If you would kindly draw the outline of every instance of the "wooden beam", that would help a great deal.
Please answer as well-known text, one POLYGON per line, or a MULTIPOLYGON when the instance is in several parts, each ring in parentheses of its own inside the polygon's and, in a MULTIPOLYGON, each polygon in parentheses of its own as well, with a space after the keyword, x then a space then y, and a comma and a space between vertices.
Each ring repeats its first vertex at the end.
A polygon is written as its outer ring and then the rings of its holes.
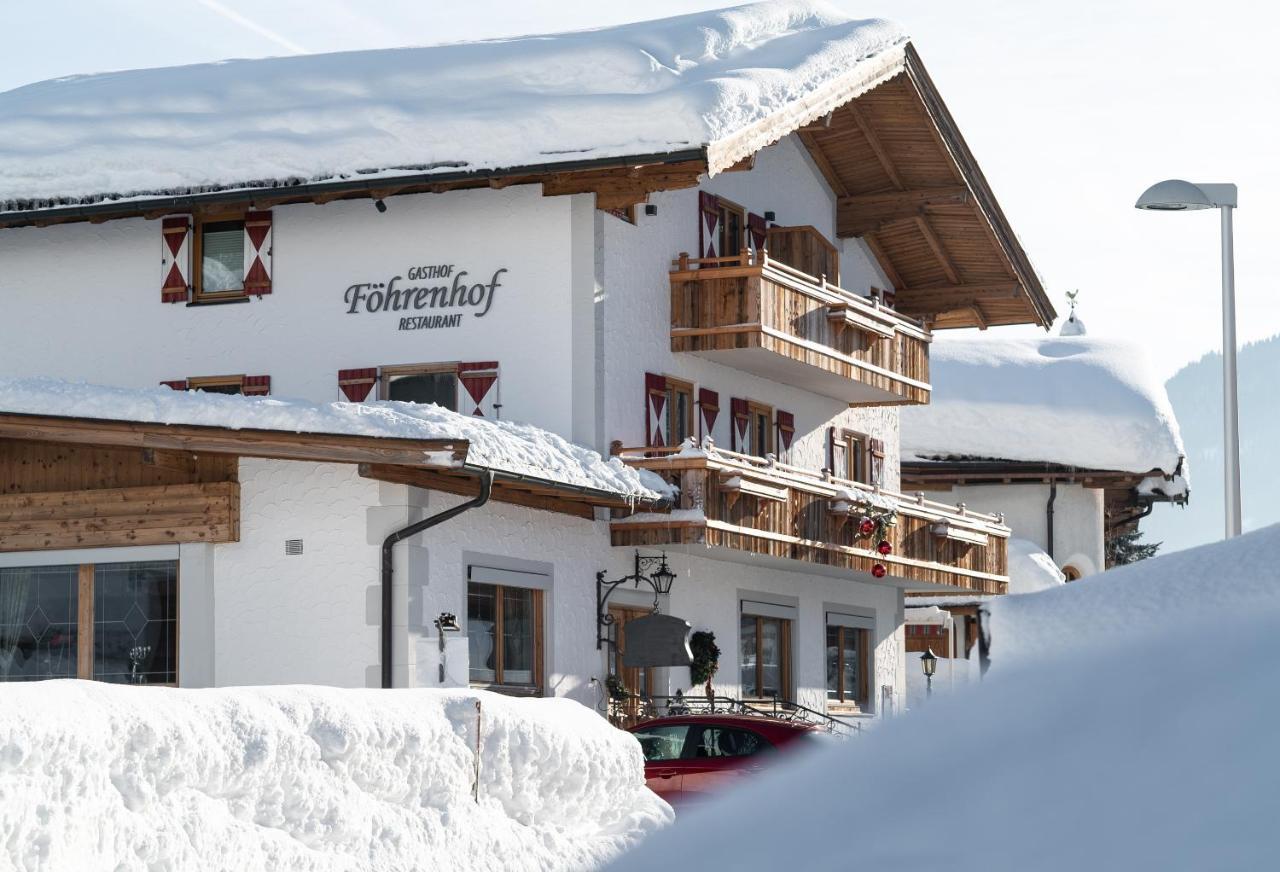
POLYGON ((926 242, 938 260, 948 281, 957 285, 961 283, 960 275, 941 240, 937 236, 927 218, 922 215, 916 217, 915 222, 926 242))
POLYGON ((882 247, 874 233, 868 233, 861 237, 863 242, 868 248, 880 266, 886 277, 893 287, 896 295, 898 289, 905 287, 905 283, 893 265, 892 261, 882 247))
POLYGON ((55 442, 160 449, 277 459, 348 463, 375 462, 425 466, 431 461, 446 456, 456 463, 464 460, 469 446, 465 440, 429 440, 247 429, 232 429, 191 425, 147 423, 0 413, 0 437, 55 442))
POLYGON ((859 108, 856 100, 848 104, 847 109, 870 146, 893 186, 900 191, 906 188, 893 162, 869 122, 859 108))
POLYGON ((845 197, 849 195, 849 191, 830 162, 821 145, 812 134, 801 130, 798 136, 809 152, 811 157, 832 190, 839 197, 845 197))
POLYGON ((886 225, 899 221, 920 218, 932 211, 960 207, 970 202, 970 192, 963 186, 945 187, 885 192, 842 197, 837 199, 837 235, 842 238, 858 236, 884 229, 886 225))
MULTIPOLYGON (((375 480, 401 484, 465 496, 475 496, 478 491, 478 483, 474 477, 384 464, 359 464, 359 474, 363 477, 375 480)), ((594 510, 591 504, 579 501, 557 498, 553 492, 536 493, 517 487, 501 480, 495 480, 492 492, 492 500, 589 519, 594 519, 594 510)))

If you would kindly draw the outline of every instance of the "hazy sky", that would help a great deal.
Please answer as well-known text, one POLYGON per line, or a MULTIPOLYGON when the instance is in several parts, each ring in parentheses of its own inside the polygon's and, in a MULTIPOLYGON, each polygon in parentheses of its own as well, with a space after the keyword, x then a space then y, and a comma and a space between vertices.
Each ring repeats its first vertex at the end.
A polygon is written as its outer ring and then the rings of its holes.
MULTIPOLYGON (((1148 184, 1167 177, 1237 182, 1242 203, 1236 217, 1239 331, 1242 342, 1280 332, 1280 302, 1273 290, 1277 245, 1268 241, 1280 226, 1280 185, 1275 160, 1280 130, 1274 107, 1280 88, 1280 66, 1273 55, 1280 14, 1261 2, 1097 2, 865 0, 835 0, 851 16, 892 18, 907 28, 1060 311, 1066 290, 1080 289, 1082 315, 1092 333, 1142 339, 1163 375, 1221 344, 1217 212, 1166 214, 1136 212, 1131 203, 1148 184), (1264 209, 1275 194, 1277 211, 1264 209)), ((593 27, 733 4, 690 0, 602 3, 598 0, 425 2, 421 0, 47 0, 34 3, 0 2, 0 31, 8 36, 0 64, 0 90, 48 78, 78 73, 293 53, 407 45, 593 27)))

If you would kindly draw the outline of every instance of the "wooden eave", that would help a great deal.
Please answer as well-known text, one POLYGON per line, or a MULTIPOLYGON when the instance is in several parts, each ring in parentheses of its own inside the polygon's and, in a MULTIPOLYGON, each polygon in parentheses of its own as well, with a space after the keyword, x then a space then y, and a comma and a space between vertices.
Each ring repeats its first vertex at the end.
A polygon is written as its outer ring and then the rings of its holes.
POLYGON ((937 328, 980 327, 1028 323, 1048 327, 1057 316, 1031 264, 913 46, 908 44, 894 74, 839 106, 822 119, 799 127, 798 134, 837 197, 837 236, 862 238, 893 286, 896 308, 937 328))
POLYGON ((451 465, 462 465, 470 445, 466 440, 428 440, 254 429, 240 429, 180 424, 168 424, 8 413, 0 413, 0 438, 105 446, 117 446, 288 460, 347 463, 382 463, 421 467, 431 466, 432 457, 449 456, 451 465))

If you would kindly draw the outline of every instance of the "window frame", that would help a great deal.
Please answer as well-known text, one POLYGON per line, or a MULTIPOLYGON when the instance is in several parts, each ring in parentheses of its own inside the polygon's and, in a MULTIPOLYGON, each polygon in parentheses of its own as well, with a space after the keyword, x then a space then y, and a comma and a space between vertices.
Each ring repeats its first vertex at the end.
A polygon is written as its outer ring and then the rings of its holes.
POLYGON ((718 231, 719 239, 719 253, 721 257, 731 257, 739 255, 746 247, 747 221, 747 212, 745 208, 731 201, 717 195, 717 202, 720 215, 718 231), (730 252, 728 244, 731 238, 729 228, 729 218, 731 214, 738 216, 738 233, 734 248, 730 252))
MULTIPOLYGON (((792 656, 793 620, 788 618, 757 615, 740 612, 739 631, 741 636, 743 621, 751 620, 755 621, 755 669, 754 686, 758 692, 764 683, 763 674, 763 621, 777 621, 780 625, 780 664, 781 684, 779 700, 791 700, 793 695, 792 656)), ((743 699, 760 701, 773 699, 765 696, 748 696, 744 686, 740 690, 743 699)), ((739 662, 739 681, 741 677, 743 664, 739 662)), ((741 638, 738 650, 741 658, 741 638)))
POLYGON ((459 402, 456 396, 459 386, 458 362, 448 362, 388 365, 378 367, 377 396, 378 400, 385 401, 390 400, 390 388, 393 378, 407 376, 448 373, 454 377, 454 412, 459 402))
POLYGON ((750 443, 749 450, 741 453, 763 458, 775 451, 775 443, 774 439, 776 427, 773 407, 747 398, 748 430, 750 443), (760 431, 756 428, 763 418, 764 427, 762 429, 766 443, 762 451, 756 444, 757 438, 760 431))
MULTIPOLYGON (((543 696, 545 692, 544 656, 545 652, 545 624, 544 591, 538 588, 526 587, 468 580, 466 594, 469 600, 472 585, 493 588, 495 599, 495 616, 493 633, 494 643, 494 677, 493 681, 473 680, 468 676, 469 687, 516 695, 543 696), (529 684, 504 683, 502 642, 503 636, 503 592, 508 589, 530 592, 533 611, 533 682, 529 684)), ((464 613, 470 622, 469 607, 464 613)), ((472 665, 468 661, 468 674, 472 665)))
POLYGON ((244 374, 236 375, 190 377, 186 379, 188 391, 199 391, 203 389, 215 387, 229 387, 233 386, 237 388, 236 395, 244 395, 244 374))
POLYGON ((833 448, 839 447, 843 448, 845 459, 844 468, 837 470, 834 455, 831 459, 832 475, 837 478, 870 485, 871 471, 870 438, 867 434, 847 428, 836 428, 833 439, 833 448))
MULTIPOLYGON (((75 567, 77 571, 76 606, 76 670, 75 679, 130 686, 163 687, 181 687, 181 560, 169 558, 156 560, 109 560, 102 563, 45 563, 3 568, 20 568, 75 567), (104 682, 94 677, 94 647, 96 636, 96 591, 95 584, 96 570, 99 565, 125 565, 156 562, 173 564, 174 587, 173 671, 174 682, 154 682, 143 685, 131 685, 126 682, 104 682)), ((60 680, 55 677, 37 680, 60 680)), ((0 685, 11 683, 0 681, 0 685)))
POLYGON ((242 285, 240 289, 210 292, 203 291, 204 278, 203 273, 203 237, 205 225, 228 222, 237 222, 241 225, 242 251, 242 265, 245 252, 243 251, 244 227, 249 209, 240 209, 221 212, 199 213, 192 214, 191 247, 192 256, 191 265, 192 301, 196 303, 222 301, 249 297, 249 292, 242 285))
POLYGON ((869 704, 870 684, 869 670, 871 663, 869 647, 870 633, 868 629, 827 623, 824 632, 824 648, 826 645, 827 635, 833 629, 837 630, 837 654, 836 671, 837 697, 833 700, 830 695, 831 676, 827 675, 827 705, 856 708, 861 711, 866 709, 869 704), (858 668, 858 686, 855 696, 849 697, 844 688, 844 641, 846 632, 857 634, 858 668))
POLYGON ((686 438, 695 437, 697 412, 694 402, 695 383, 664 375, 666 387, 666 408, 667 440, 670 447, 679 447, 686 438), (683 396, 686 401, 686 431, 684 436, 678 437, 675 431, 676 396, 683 396))

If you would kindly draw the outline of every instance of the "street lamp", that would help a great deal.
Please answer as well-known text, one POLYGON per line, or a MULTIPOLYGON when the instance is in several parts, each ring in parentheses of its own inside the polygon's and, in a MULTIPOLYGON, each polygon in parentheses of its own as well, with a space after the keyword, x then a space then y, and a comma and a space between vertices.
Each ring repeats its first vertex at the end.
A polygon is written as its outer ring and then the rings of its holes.
POLYGON ((933 653, 929 647, 920 659, 922 668, 927 681, 927 696, 931 698, 932 686, 932 678, 935 673, 938 658, 933 653))
POLYGON ((446 677, 446 654, 445 633, 450 632, 461 632, 461 628, 457 621, 456 615, 443 611, 434 621, 438 634, 439 656, 438 681, 442 686, 446 677))
POLYGON ((1228 539, 1241 534, 1241 510, 1235 322, 1233 238, 1232 213, 1237 204, 1237 187, 1233 184, 1195 184, 1180 180, 1166 180, 1148 188, 1134 204, 1137 209, 1157 211, 1184 211, 1217 208, 1221 214, 1223 340, 1224 458, 1225 499, 1225 534, 1228 539))
POLYGON ((607 611, 607 602, 609 597, 618 586, 630 582, 638 589, 641 583, 648 585, 654 592, 653 612, 657 613, 660 597, 670 593, 676 575, 668 566, 664 552, 661 556, 642 555, 636 550, 634 558, 634 569, 632 573, 615 580, 606 580, 604 571, 597 572, 597 649, 607 642, 613 644, 607 637, 608 628, 614 623, 614 616, 607 611), (648 567, 656 564, 656 568, 646 573, 648 567))

